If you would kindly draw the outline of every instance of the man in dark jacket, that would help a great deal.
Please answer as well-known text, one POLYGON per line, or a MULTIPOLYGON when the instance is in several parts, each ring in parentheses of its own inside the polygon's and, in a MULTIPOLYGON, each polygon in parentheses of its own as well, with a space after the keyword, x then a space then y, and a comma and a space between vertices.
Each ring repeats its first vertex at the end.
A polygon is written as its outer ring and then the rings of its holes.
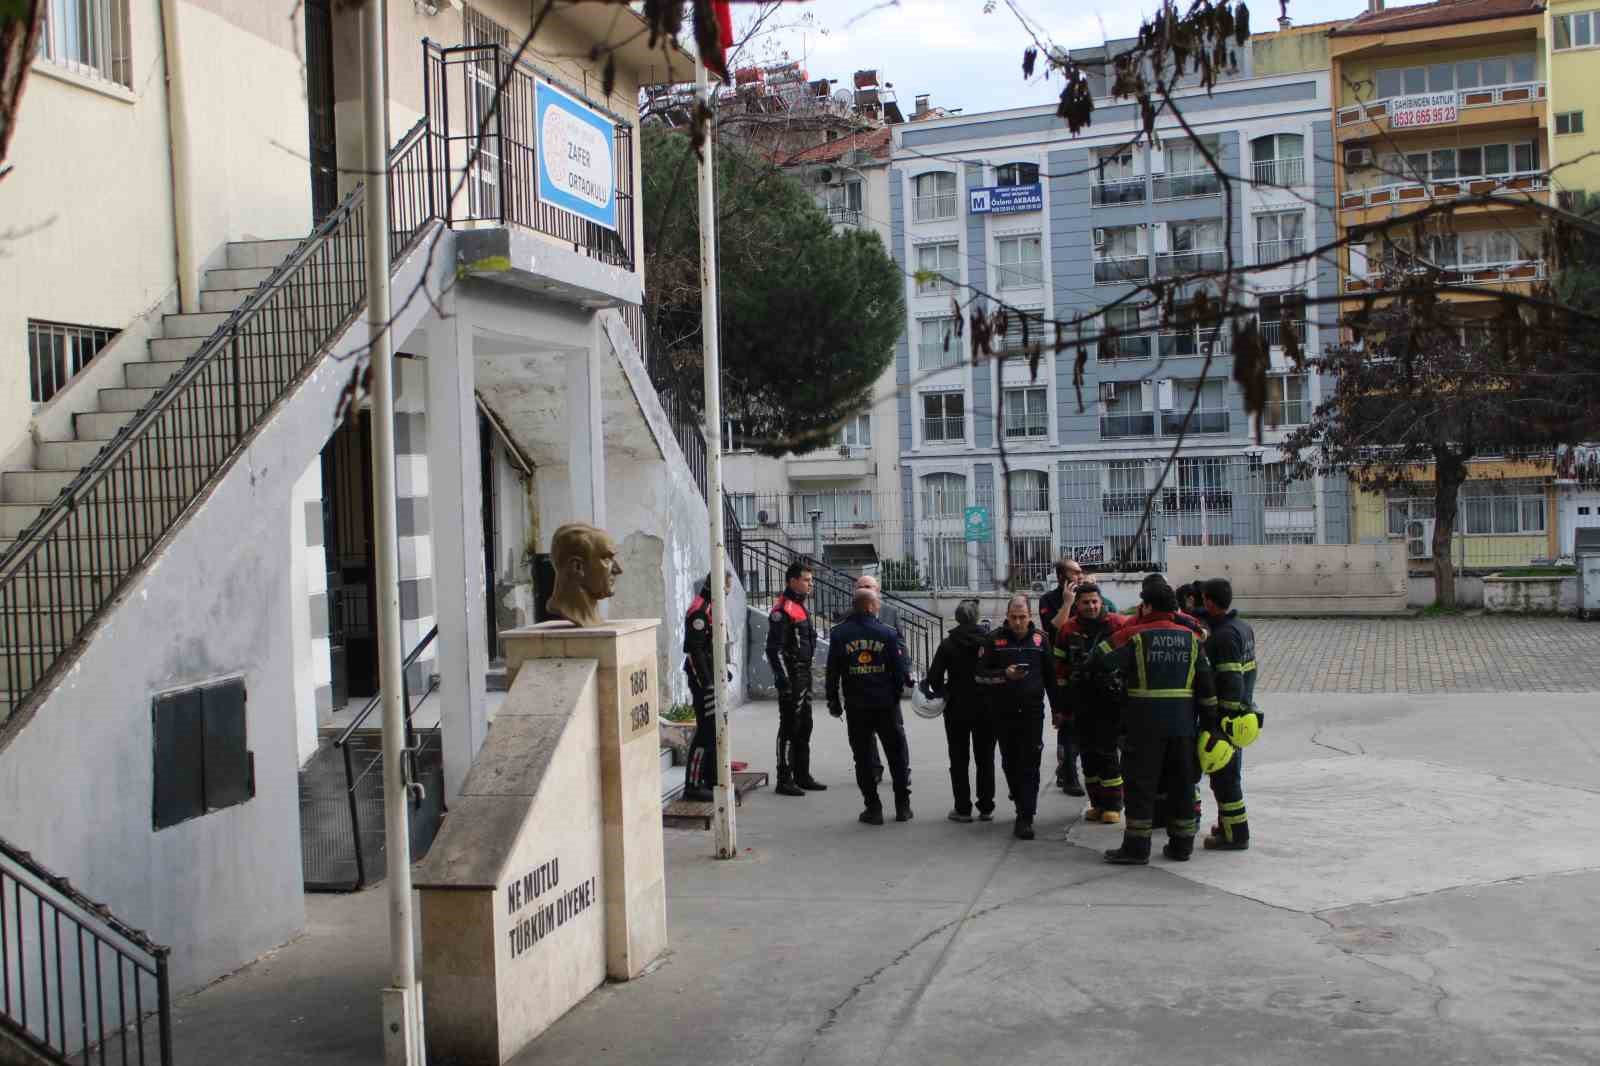
POLYGON ((775 794, 800 797, 807 791, 822 791, 827 787, 814 779, 810 771, 810 738, 812 731, 812 663, 816 645, 816 631, 806 602, 812 588, 813 572, 807 564, 795 560, 786 570, 786 588, 769 614, 769 627, 765 649, 779 698, 779 719, 775 794))
POLYGON ((909 657, 897 632, 877 620, 878 592, 865 587, 854 592, 852 616, 830 630, 825 690, 830 713, 837 718, 848 712, 847 726, 858 785, 863 795, 864 809, 858 820, 871 825, 883 825, 883 814, 874 768, 876 746, 881 742, 894 789, 897 822, 911 821, 913 815, 909 800, 909 755, 900 704, 901 694, 912 686, 909 657))
MULTIPOLYGON (((716 719, 712 632, 712 601, 711 578, 708 574, 686 615, 683 667, 689 686, 696 717, 696 729, 691 743, 683 795, 685 799, 708 802, 713 800, 717 776, 716 719)), ((731 584, 731 575, 725 575, 725 594, 731 584)))
POLYGON ((923 692, 946 701, 942 717, 947 738, 954 807, 948 816, 953 822, 972 822, 972 796, 968 774, 969 751, 976 764, 977 811, 980 820, 989 821, 993 818, 995 783, 995 737, 988 708, 975 680, 979 652, 988 635, 978 624, 977 604, 963 601, 955 610, 957 624, 940 644, 923 682, 923 692))
MULTIPOLYGON (((1072 610, 1078 585, 1085 578, 1082 566, 1075 559, 1062 558, 1054 566, 1057 586, 1041 595, 1038 606, 1040 626, 1047 643, 1053 640, 1056 631, 1072 610)), ((1056 785, 1069 795, 1084 796, 1084 789, 1078 774, 1078 753, 1073 729, 1063 728, 1057 723, 1057 765, 1055 775, 1056 785)))
POLYGON ((1049 701, 1053 713, 1061 711, 1052 654, 1042 632, 1033 625, 1028 597, 1019 593, 1009 602, 1005 626, 993 632, 980 650, 977 682, 988 694, 1004 772, 1016 809, 1015 838, 1033 840, 1043 741, 1044 703, 1049 701))
POLYGON ((1210 775, 1211 788, 1218 807, 1218 820, 1204 841, 1204 848, 1216 850, 1246 850, 1250 839, 1242 777, 1242 749, 1260 729, 1261 717, 1253 702, 1257 673, 1255 635, 1251 626, 1232 609, 1233 595, 1229 580, 1216 577, 1200 585, 1204 608, 1212 629, 1206 648, 1215 673, 1218 703, 1216 729, 1233 744, 1235 751, 1226 766, 1210 775))
POLYGON ((1096 649, 1090 666, 1102 679, 1115 679, 1115 689, 1125 693, 1122 748, 1126 817, 1123 845, 1105 853, 1106 861, 1116 864, 1147 864, 1153 827, 1158 819, 1166 825, 1168 840, 1162 854, 1176 861, 1188 861, 1198 827, 1195 788, 1200 776, 1197 742, 1199 716, 1214 714, 1216 703, 1211 669, 1198 634, 1177 620, 1177 597, 1167 584, 1147 581, 1142 591, 1138 621, 1119 630, 1096 649))
POLYGON ((1091 675, 1089 664, 1095 648, 1133 619, 1107 611, 1098 586, 1090 581, 1078 584, 1070 614, 1061 621, 1052 645, 1065 714, 1055 716, 1058 729, 1073 734, 1083 762, 1083 780, 1090 802, 1083 815, 1086 821, 1113 823, 1120 821, 1123 804, 1123 783, 1118 746, 1120 727, 1119 708, 1107 701, 1091 675))

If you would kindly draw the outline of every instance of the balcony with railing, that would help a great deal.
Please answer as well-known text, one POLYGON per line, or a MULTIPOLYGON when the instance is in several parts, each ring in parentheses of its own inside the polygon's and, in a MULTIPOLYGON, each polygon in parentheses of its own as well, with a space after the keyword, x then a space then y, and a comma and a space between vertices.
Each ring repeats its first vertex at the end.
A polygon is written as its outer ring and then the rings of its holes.
POLYGON ((1519 171, 1506 174, 1431 178, 1427 180, 1390 181, 1383 184, 1351 189, 1340 195, 1340 211, 1350 211, 1409 204, 1420 204, 1463 197, 1498 195, 1526 195, 1536 202, 1547 203, 1550 186, 1548 175, 1539 171, 1519 171))
MULTIPOLYGON (((1438 269, 1437 281, 1440 285, 1472 287, 1537 282, 1547 277, 1547 263, 1542 259, 1519 259, 1497 263, 1489 263, 1464 267, 1460 266, 1437 268, 1415 267, 1409 273, 1421 274, 1430 269, 1438 269)), ((1375 272, 1364 275, 1345 275, 1343 292, 1352 294, 1378 291, 1386 288, 1383 274, 1375 272)))
POLYGON ((420 190, 434 215, 451 225, 492 222, 517 225, 550 237, 590 257, 631 270, 634 263, 632 128, 624 119, 591 102, 496 44, 479 44, 444 47, 423 42, 427 169, 425 187, 420 190), (557 85, 610 127, 615 189, 582 189, 576 199, 588 204, 609 192, 614 205, 614 228, 588 219, 541 196, 539 184, 541 145, 536 116, 540 84, 557 85), (500 88, 499 106, 494 106, 496 87, 500 88))
POLYGON ((1154 437, 1155 433, 1155 415, 1151 412, 1137 412, 1126 414, 1103 414, 1100 419, 1100 438, 1154 437))
POLYGON ((1269 266, 1283 263, 1303 255, 1305 251, 1305 243, 1303 237, 1257 241, 1255 245, 1255 265, 1260 266, 1269 266))
POLYGON ((1291 187, 1305 184, 1305 160, 1301 157, 1254 161, 1252 165, 1251 180, 1253 185, 1275 187, 1291 187))
POLYGON ((1285 338, 1286 330, 1294 335, 1297 344, 1303 347, 1306 343, 1308 335, 1306 322, 1298 320, 1274 320, 1258 322, 1258 329, 1263 341, 1270 347, 1283 347, 1285 338))
POLYGON ((1130 177, 1106 179, 1095 183, 1091 188, 1091 203, 1096 207, 1145 203, 1146 196, 1146 186, 1144 174, 1130 177))
POLYGON ((1233 505, 1233 492, 1221 489, 1164 489, 1161 494, 1161 509, 1168 513, 1192 513, 1201 512, 1216 513, 1231 512, 1233 505))
POLYGON ((1102 361, 1119 360, 1138 360, 1151 358, 1154 340, 1150 334, 1128 334, 1100 339, 1097 357, 1102 361))
POLYGON ((965 421, 962 415, 955 416, 927 417, 923 418, 923 442, 930 445, 947 444, 965 444, 965 421))
POLYGON ((1231 330, 1223 327, 1208 329, 1193 328, 1158 334, 1158 350, 1162 358, 1227 354, 1231 352, 1231 330))
POLYGON ((1205 169, 1185 172, 1155 175, 1152 182, 1152 200, 1159 201, 1213 196, 1221 194, 1221 181, 1215 170, 1205 169))
POLYGON ((1262 417, 1262 425, 1269 429, 1285 426, 1303 425, 1309 423, 1312 406, 1309 400, 1268 400, 1264 406, 1262 417))
POLYGON ((1178 410, 1163 412, 1161 421, 1163 435, 1176 435, 1182 431, 1187 435, 1202 434, 1215 434, 1228 433, 1230 426, 1230 416, 1228 410, 1195 410, 1192 414, 1185 408, 1178 410), (1187 418, 1187 428, 1183 427, 1187 418))
POLYGON ((843 225, 857 227, 861 225, 862 211, 858 208, 835 205, 830 205, 824 208, 830 221, 836 225, 843 225))
MULTIPOLYGON (((1460 114, 1458 123, 1471 124, 1478 120, 1494 122, 1525 117, 1537 120, 1541 117, 1542 106, 1548 95, 1548 84, 1540 80, 1507 84, 1466 88, 1431 95, 1453 95, 1459 113, 1514 105, 1515 114, 1486 113, 1479 116, 1460 114)), ((1383 130, 1390 129, 1389 114, 1393 98, 1383 98, 1338 108, 1336 112, 1336 129, 1341 130, 1367 122, 1380 123, 1383 130)), ((1436 124, 1424 128, 1437 133, 1440 126, 1436 124)), ((1350 131, 1356 136, 1365 136, 1368 131, 1350 131)), ((1411 128, 1403 125, 1394 128, 1401 131, 1411 128)))
POLYGON ((955 219, 958 208, 958 196, 953 193, 913 197, 913 221, 922 222, 955 219))
POLYGON ((1156 257, 1157 277, 1172 277, 1190 274, 1219 272, 1225 268, 1226 254, 1221 248, 1158 253, 1156 257))
POLYGON ((1149 278, 1149 264, 1147 255, 1138 255, 1111 257, 1097 257, 1094 261, 1094 278, 1096 284, 1114 284, 1126 282, 1144 281, 1149 278))
POLYGON ((1102 513, 1115 515, 1138 514, 1142 513, 1145 507, 1147 492, 1140 490, 1121 490, 1102 493, 1102 513))
POLYGON ((963 348, 961 338, 952 336, 948 342, 922 342, 917 345, 919 370, 928 371, 947 369, 960 366, 963 361, 963 348))

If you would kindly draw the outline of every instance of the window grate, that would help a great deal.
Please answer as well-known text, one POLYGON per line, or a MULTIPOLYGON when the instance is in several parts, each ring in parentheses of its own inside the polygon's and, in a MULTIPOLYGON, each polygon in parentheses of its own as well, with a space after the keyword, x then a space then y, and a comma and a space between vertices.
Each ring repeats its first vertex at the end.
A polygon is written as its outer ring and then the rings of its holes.
POLYGON ((30 362, 30 395, 32 402, 41 404, 48 401, 89 363, 119 332, 114 329, 37 320, 28 320, 28 342, 30 362))
POLYGON ((109 81, 128 88, 132 87, 129 24, 127 0, 47 0, 38 54, 54 63, 88 77, 109 81))

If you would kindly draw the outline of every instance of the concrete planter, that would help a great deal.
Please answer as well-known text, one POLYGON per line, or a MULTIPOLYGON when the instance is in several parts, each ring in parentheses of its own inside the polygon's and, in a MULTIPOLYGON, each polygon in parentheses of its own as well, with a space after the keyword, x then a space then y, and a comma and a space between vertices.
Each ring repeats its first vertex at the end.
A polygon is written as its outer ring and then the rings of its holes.
POLYGON ((1577 577, 1557 575, 1532 577, 1491 574, 1483 578, 1483 604, 1486 611, 1492 613, 1556 613, 1574 611, 1577 606, 1577 577))
POLYGON ((676 722, 663 719, 659 722, 661 746, 672 750, 675 765, 683 765, 687 763, 689 750, 696 726, 694 722, 676 722))

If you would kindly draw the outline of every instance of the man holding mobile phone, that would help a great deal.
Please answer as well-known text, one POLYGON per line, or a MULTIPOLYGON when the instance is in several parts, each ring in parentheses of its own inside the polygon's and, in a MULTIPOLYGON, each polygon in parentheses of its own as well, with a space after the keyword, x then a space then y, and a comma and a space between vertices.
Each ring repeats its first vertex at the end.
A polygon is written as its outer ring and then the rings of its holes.
POLYGON ((990 712, 1001 753, 1002 767, 1017 811, 1012 835, 1021 840, 1034 840, 1033 822, 1036 811, 1043 743, 1044 703, 1048 699, 1053 714, 1066 712, 1060 704, 1051 647, 1033 622, 1028 596, 1018 593, 1009 601, 1005 626, 995 631, 980 649, 976 679, 981 689, 989 694, 990 712))

